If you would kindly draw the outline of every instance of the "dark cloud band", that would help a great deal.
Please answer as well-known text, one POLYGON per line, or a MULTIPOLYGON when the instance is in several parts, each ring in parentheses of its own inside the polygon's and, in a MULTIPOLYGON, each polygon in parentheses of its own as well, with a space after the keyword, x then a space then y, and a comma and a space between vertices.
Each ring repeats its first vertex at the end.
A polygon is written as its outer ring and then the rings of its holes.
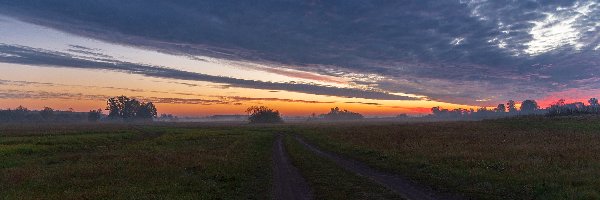
POLYGON ((227 84, 234 87, 239 87, 270 90, 282 90, 312 94, 354 98, 359 98, 389 100, 412 100, 416 98, 403 96, 394 95, 383 92, 363 90, 348 88, 340 88, 307 84, 291 83, 264 82, 260 81, 240 79, 209 75, 189 72, 168 68, 105 59, 99 60, 91 60, 76 58, 69 54, 20 46, 4 45, 0 45, 0 53, 10 54, 15 56, 0 56, 0 62, 42 66, 59 67, 85 68, 92 69, 106 69, 155 77, 184 80, 203 81, 227 84))

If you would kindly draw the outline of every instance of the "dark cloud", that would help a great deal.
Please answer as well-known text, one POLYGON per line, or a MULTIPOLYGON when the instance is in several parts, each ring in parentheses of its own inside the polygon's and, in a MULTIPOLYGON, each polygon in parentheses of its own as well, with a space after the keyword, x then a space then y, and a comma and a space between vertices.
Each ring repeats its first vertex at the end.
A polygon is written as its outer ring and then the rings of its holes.
MULTIPOLYGON (((207 1, 181 0, 176 1, 144 0, 119 1, 65 0, 0 0, 1 12, 25 20, 66 31, 112 42, 134 45, 176 54, 203 55, 230 59, 291 65, 300 70, 336 75, 332 72, 364 74, 382 75, 387 79, 373 81, 374 87, 388 91, 424 95, 433 99, 456 103, 482 104, 482 99, 498 102, 510 98, 538 98, 549 92, 581 87, 577 81, 597 77, 599 57, 600 5, 591 0, 514 1, 510 0, 454 0, 444 1, 426 0, 414 1, 378 0, 374 1, 354 0, 307 1, 301 0, 285 0, 244 1, 224 0, 207 1), (558 38, 544 38, 555 33, 540 34, 558 25, 572 32, 558 32, 558 38)), ((126 70, 114 65, 113 69, 134 71, 148 75, 173 78, 198 79, 264 89, 280 89, 309 92, 318 91, 332 95, 390 99, 377 92, 340 91, 328 91, 308 85, 282 85, 243 81, 195 75, 156 69, 150 71, 134 66, 121 66, 126 70)), ((73 48, 79 53, 95 51, 73 48)), ((364 81, 357 77, 356 82, 364 81)))
POLYGON ((92 58, 98 58, 111 59, 115 59, 114 57, 107 55, 98 51, 101 51, 98 49, 94 49, 77 45, 69 45, 71 48, 70 47, 67 51, 71 53, 73 53, 83 55, 83 57, 92 58))
POLYGON ((357 104, 372 105, 376 105, 378 106, 383 104, 368 102, 345 102, 343 103, 353 104, 357 104))
POLYGON ((112 70, 154 77, 184 80, 204 81, 227 84, 231 86, 238 87, 272 90, 283 90, 313 94, 355 98, 381 99, 384 100, 410 100, 415 98, 389 94, 384 92, 354 89, 350 88, 340 88, 307 84, 293 83, 262 82, 260 81, 240 79, 202 74, 183 71, 169 68, 146 65, 107 59, 99 59, 93 60, 78 58, 70 54, 26 47, 0 44, 0 53, 10 54, 15 56, 0 56, 0 62, 57 67, 88 68, 95 69, 103 69, 112 70))
POLYGON ((285 102, 304 103, 317 104, 321 104, 336 103, 332 101, 317 101, 297 100, 291 99, 271 98, 258 98, 250 97, 232 96, 220 96, 218 97, 224 100, 235 101, 239 101, 243 102, 248 101, 278 101, 285 102))
MULTIPOLYGON (((171 98, 163 97, 141 96, 128 96, 131 98, 138 99, 155 103, 174 104, 210 105, 223 104, 240 105, 248 101, 271 101, 290 102, 309 103, 313 104, 324 103, 336 103, 334 102, 329 102, 309 101, 288 99, 272 98, 257 98, 233 96, 219 96, 215 99, 205 98, 171 98)), ((35 90, 16 90, 10 89, 4 90, 0 89, 0 99, 43 99, 41 100, 52 99, 77 100, 82 100, 105 101, 113 96, 64 92, 50 92, 35 90)))
MULTIPOLYGON (((41 100, 50 99, 79 100, 105 101, 113 96, 102 95, 86 94, 79 93, 59 92, 33 91, 35 90, 0 90, 0 99, 43 99, 41 100)), ((138 99, 145 101, 149 101, 154 103, 177 104, 197 104, 204 105, 225 104, 229 104, 234 102, 219 100, 204 99, 194 98, 173 98, 153 97, 131 96, 131 98, 138 99)))

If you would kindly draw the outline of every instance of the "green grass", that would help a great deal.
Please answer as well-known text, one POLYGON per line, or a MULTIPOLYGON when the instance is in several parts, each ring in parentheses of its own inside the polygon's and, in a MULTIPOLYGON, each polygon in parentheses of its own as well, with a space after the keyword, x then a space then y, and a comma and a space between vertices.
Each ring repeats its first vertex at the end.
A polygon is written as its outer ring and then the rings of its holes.
POLYGON ((17 128, 0 134, 0 199, 186 199, 270 199, 272 133, 248 127, 222 127, 204 126, 200 127, 171 125, 167 126, 155 125, 143 127, 122 126, 116 127, 108 127, 106 132, 102 131, 102 125, 86 127, 62 128, 54 133, 45 127, 38 132, 33 129, 26 129, 24 134, 17 128))
POLYGON ((286 148, 295 167, 298 167, 302 174, 307 180, 314 191, 316 199, 402 199, 391 191, 364 178, 360 177, 337 166, 334 162, 322 157, 318 157, 300 144, 290 136, 287 136, 285 140, 286 148))
MULTIPOLYGON (((0 125, 0 199, 271 199, 271 157, 274 134, 293 131, 325 150, 361 161, 375 168, 403 175, 441 190, 479 199, 600 199, 600 117, 575 117, 559 118, 523 117, 519 118, 471 122, 395 123, 314 123, 269 125, 205 124, 199 123, 130 125, 126 124, 40 124, 34 125, 20 124, 0 125)), ((312 186, 318 199, 392 199, 397 197, 384 188, 344 170, 328 160, 315 155, 288 137, 285 143, 291 158, 312 186)))
POLYGON ((328 125, 298 126, 294 129, 312 142, 327 150, 360 160, 374 167, 408 176, 421 182, 432 185, 443 191, 448 191, 479 199, 600 199, 600 120, 592 118, 574 118, 548 119, 540 117, 472 122, 445 122, 410 124, 362 124, 328 125))

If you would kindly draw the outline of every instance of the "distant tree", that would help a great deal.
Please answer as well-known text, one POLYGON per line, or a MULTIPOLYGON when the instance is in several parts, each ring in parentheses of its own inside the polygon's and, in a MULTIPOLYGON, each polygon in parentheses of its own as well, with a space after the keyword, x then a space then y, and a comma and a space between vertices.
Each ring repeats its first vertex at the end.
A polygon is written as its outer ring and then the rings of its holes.
POLYGON ((561 107, 566 105, 565 101, 566 103, 565 99, 560 99, 553 105, 561 106, 561 107))
POLYGON ((524 100, 521 105, 521 112, 528 113, 532 113, 536 111, 539 107, 536 101, 534 100, 524 100))
POLYGON ((152 102, 147 102, 149 103, 141 103, 137 112, 136 117, 142 119, 151 119, 155 117, 157 117, 157 110, 155 106, 154 106, 152 102))
POLYGON ((517 111, 515 102, 513 100, 509 100, 507 103, 507 106, 506 104, 509 113, 513 113, 517 111))
POLYGON ((500 112, 502 113, 506 112, 506 108, 504 104, 498 104, 498 105, 495 110, 496 112, 500 112))
POLYGON ((45 107, 39 112, 41 116, 44 120, 50 120, 54 115, 54 109, 53 109, 49 107, 45 107))
POLYGON ((130 101, 129 97, 124 96, 120 96, 118 97, 113 97, 108 99, 107 102, 107 106, 106 110, 110 111, 109 112, 108 117, 112 119, 119 118, 123 118, 123 112, 126 102, 130 101))
MULTIPOLYGON (((328 120, 351 120, 362 119, 365 117, 359 113, 353 112, 346 110, 342 110, 338 107, 334 107, 336 108, 331 108, 329 113, 325 114, 322 114, 321 117, 328 120)), ((436 108, 435 107, 431 109, 433 110, 436 108)))
POLYGON ((404 114, 400 114, 396 116, 396 118, 405 119, 409 117, 408 115, 403 113, 404 114))
POLYGON ((441 112, 441 108, 438 106, 434 107, 432 107, 431 110, 434 115, 435 115, 441 112))
POLYGON ((132 99, 125 96, 119 96, 107 99, 107 108, 105 109, 109 111, 108 117, 112 119, 120 119, 129 120, 142 119, 144 120, 151 119, 157 116, 157 110, 152 102, 141 102, 135 99, 132 99))
POLYGON ((317 114, 313 112, 314 113, 310 113, 312 114, 308 116, 307 121, 317 120, 318 119, 317 114))
POLYGON ((248 121, 249 119, 250 123, 281 123, 284 121, 283 120, 280 115, 279 111, 263 106, 250 106, 246 111, 249 115, 248 121))
POLYGON ((88 121, 93 122, 95 122, 101 119, 102 115, 102 109, 97 109, 99 110, 92 110, 88 112, 88 121))
POLYGON ((600 106, 599 102, 598 104, 598 99, 594 98, 590 98, 588 101, 589 105, 593 107, 597 107, 600 106))
POLYGON ((29 109, 20 105, 21 106, 19 106, 13 110, 11 119, 12 118, 14 120, 21 121, 25 120, 30 111, 29 110, 29 109))
POLYGON ((600 114, 600 104, 598 103, 598 99, 594 98, 590 98, 588 101, 589 105, 587 111, 594 114, 600 114))
MULTIPOLYGON (((476 112, 490 112, 490 110, 489 110, 485 107, 481 107, 477 109, 476 112)), ((498 110, 496 109, 498 108, 494 109, 494 111, 498 110)), ((503 104, 502 105, 503 107, 503 104)))
POLYGON ((163 115, 162 113, 158 119, 161 121, 177 121, 178 119, 178 117, 171 114, 167 114, 163 113, 163 115))
POLYGON ((555 103, 550 106, 547 110, 547 115, 552 116, 569 116, 576 115, 589 114, 593 114, 596 112, 590 111, 589 107, 585 106, 582 102, 567 103, 566 104, 564 99, 560 99, 555 103))
POLYGON ((29 112, 29 109, 20 105, 17 107, 16 107, 14 111, 18 112, 22 112, 24 113, 29 112))
POLYGON ((138 100, 134 99, 130 99, 130 100, 125 102, 122 112, 122 118, 127 119, 132 119, 137 117, 138 111, 139 111, 141 107, 141 103, 138 100))

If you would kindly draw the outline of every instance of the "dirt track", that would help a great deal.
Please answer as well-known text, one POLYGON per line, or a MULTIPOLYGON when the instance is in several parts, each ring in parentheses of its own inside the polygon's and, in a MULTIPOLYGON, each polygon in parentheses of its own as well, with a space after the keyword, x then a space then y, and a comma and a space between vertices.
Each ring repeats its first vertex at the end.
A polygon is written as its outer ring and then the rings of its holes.
POLYGON ((427 187, 415 183, 403 177, 393 174, 383 172, 374 169, 360 162, 353 160, 341 157, 335 154, 323 151, 319 149, 315 146, 306 142, 300 137, 296 135, 295 139, 308 149, 316 154, 316 155, 327 158, 333 161, 341 167, 358 175, 368 178, 381 185, 399 194, 402 198, 412 200, 425 200, 448 199, 462 199, 461 197, 449 194, 439 194, 427 187))
POLYGON ((273 190, 274 192, 273 197, 277 200, 306 200, 313 199, 313 193, 305 179, 302 177, 297 168, 292 165, 283 144, 283 135, 278 134, 273 147, 273 190))

